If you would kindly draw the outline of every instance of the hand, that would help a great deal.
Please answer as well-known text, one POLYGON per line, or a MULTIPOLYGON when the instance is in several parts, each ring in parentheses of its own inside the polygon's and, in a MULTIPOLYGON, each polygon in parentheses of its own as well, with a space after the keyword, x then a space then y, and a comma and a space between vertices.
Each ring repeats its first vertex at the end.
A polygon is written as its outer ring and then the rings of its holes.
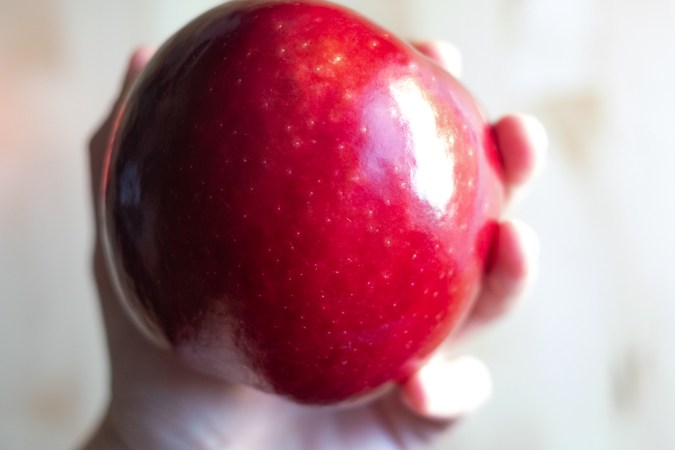
MULTIPOLYGON (((295 405, 281 398, 262 393, 244 386, 230 384, 190 370, 167 353, 155 347, 144 338, 127 317, 116 297, 104 260, 101 243, 98 235, 94 255, 94 269, 108 341, 111 365, 111 399, 105 418, 96 434, 87 445, 86 449, 243 449, 308 448, 320 450, 352 448, 365 449, 381 449, 416 448, 428 443, 451 425, 456 419, 478 407, 489 397, 491 388, 490 377, 484 365, 474 358, 465 357, 450 359, 443 348, 416 374, 403 384, 373 402, 350 408, 317 408, 295 405)), ((480 295, 459 336, 489 324, 508 311, 529 281, 537 239, 525 225, 507 220, 500 225, 480 295)), ((494 128, 504 167, 507 195, 511 197, 525 186, 540 165, 541 154, 546 144, 546 136, 540 124, 531 118, 512 115, 497 121, 494 128)), ((147 47, 137 51, 131 59, 121 93, 110 115, 90 141, 90 154, 94 207, 98 211, 99 188, 106 150, 118 111, 125 94, 154 52, 147 47)), ((417 49, 457 75, 460 62, 458 52, 447 44, 435 42, 416 45, 417 49)))

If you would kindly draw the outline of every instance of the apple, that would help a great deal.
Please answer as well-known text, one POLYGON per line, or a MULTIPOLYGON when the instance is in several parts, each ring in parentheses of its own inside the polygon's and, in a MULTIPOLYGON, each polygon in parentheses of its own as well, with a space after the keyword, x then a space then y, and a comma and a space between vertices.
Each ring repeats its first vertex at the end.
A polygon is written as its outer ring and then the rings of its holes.
POLYGON ((330 404, 360 398, 408 377, 460 323, 471 307, 482 278, 502 204, 503 180, 492 132, 475 100, 451 75, 395 36, 346 8, 326 3, 282 0, 229 2, 195 19, 166 42, 146 68, 127 99, 114 134, 104 176, 103 224, 109 263, 129 312, 147 335, 195 369, 309 404, 330 404))

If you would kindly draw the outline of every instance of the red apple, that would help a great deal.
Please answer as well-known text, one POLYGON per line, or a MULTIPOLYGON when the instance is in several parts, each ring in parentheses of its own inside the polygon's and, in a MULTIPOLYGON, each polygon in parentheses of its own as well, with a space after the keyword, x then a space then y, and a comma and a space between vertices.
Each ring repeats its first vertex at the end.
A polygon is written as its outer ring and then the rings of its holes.
POLYGON ((455 78, 390 33, 349 10, 323 2, 281 1, 235 1, 210 11, 183 28, 160 49, 132 90, 117 127, 105 175, 104 222, 109 258, 129 310, 149 335, 171 348, 178 358, 197 369, 307 403, 322 404, 352 399, 409 376, 458 324, 471 306, 481 280, 502 201, 501 168, 490 128, 475 102, 455 78))

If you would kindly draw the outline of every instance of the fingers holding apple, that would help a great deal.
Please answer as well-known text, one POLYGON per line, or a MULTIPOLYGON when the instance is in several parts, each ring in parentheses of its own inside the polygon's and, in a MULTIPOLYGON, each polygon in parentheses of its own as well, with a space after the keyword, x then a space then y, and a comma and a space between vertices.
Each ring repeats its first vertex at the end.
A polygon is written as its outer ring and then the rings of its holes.
MULTIPOLYGON (((467 321, 467 328, 471 329, 492 322, 507 312, 531 280, 538 249, 537 237, 527 224, 517 221, 506 221, 499 225, 494 241, 491 259, 486 269, 485 280, 476 304, 467 321)), ((537 119, 525 114, 509 114, 500 119, 492 125, 502 167, 507 201, 511 201, 523 193, 542 169, 548 142, 546 131, 537 119)), ((456 77, 461 76, 461 55, 457 48, 446 42, 437 40, 414 42, 412 46, 456 77)))
MULTIPOLYGON (((426 364, 400 385, 400 393, 402 401, 415 414, 430 420, 451 422, 473 412, 490 399, 492 392, 492 380, 488 369, 483 362, 471 356, 449 356, 449 347, 441 347, 426 364)), ((494 238, 492 254, 487 267, 479 294, 462 327, 452 340, 463 337, 492 323, 508 313, 531 284, 534 276, 539 248, 537 236, 528 225, 516 220, 509 220, 500 224, 494 238)))
MULTIPOLYGON (((534 276, 539 249, 538 239, 534 231, 526 224, 517 220, 505 220, 499 224, 493 240, 491 254, 487 262, 481 290, 461 332, 463 334, 497 320, 510 310, 531 283, 534 276)), ((496 142, 501 158, 505 188, 508 203, 524 193, 538 173, 542 170, 547 144, 547 136, 544 128, 538 120, 530 116, 522 114, 510 114, 502 118, 493 125, 496 142)))
MULTIPOLYGON (((487 263, 480 293, 465 323, 462 334, 490 323, 506 314, 514 305, 531 283, 534 276, 539 249, 538 239, 534 231, 526 224, 517 220, 507 220, 500 223, 493 239, 491 255, 487 263)), ((496 143, 501 157, 507 201, 511 202, 525 192, 538 173, 542 170, 547 144, 547 134, 541 123, 533 117, 522 114, 511 114, 503 117, 493 125, 496 143)))
MULTIPOLYGON (((449 356, 449 347, 441 347, 430 360, 401 385, 400 394, 403 401, 416 415, 435 421, 452 421, 473 412, 490 399, 492 392, 492 380, 488 369, 483 362, 472 356, 449 356)), ((513 306, 532 280, 538 249, 538 242, 535 234, 528 226, 518 221, 507 221, 500 224, 494 238, 492 253, 485 273, 480 292, 459 333, 453 339, 463 336, 488 325, 506 314, 513 306)))
MULTIPOLYGON (((493 240, 491 253, 478 297, 458 335, 463 336, 494 322, 511 310, 533 279, 539 248, 537 236, 528 225, 516 220, 508 220, 499 224, 493 240)), ((402 384, 401 393, 404 403, 416 414, 433 420, 452 420, 471 412, 484 403, 490 397, 492 386, 490 375, 484 363, 474 358, 462 356, 449 359, 442 348, 417 372, 402 384)), ((546 131, 536 118, 522 114, 510 114, 500 119, 492 126, 502 165, 506 198, 508 202, 523 192, 542 168, 547 142, 546 131)), ((455 46, 438 40, 413 43, 413 47, 456 77, 461 76, 461 55, 455 46)))

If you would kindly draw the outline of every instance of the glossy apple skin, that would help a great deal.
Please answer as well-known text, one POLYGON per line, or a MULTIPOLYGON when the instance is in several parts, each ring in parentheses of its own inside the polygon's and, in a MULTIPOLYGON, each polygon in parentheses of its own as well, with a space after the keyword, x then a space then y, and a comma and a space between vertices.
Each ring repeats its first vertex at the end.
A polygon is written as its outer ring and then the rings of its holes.
POLYGON ((473 302, 485 267, 502 202, 501 169, 491 130, 473 99, 453 77, 389 33, 348 10, 330 4, 280 1, 228 3, 196 19, 170 39, 151 61, 127 101, 112 144, 104 182, 104 224, 110 263, 132 315, 153 339, 166 343, 180 359, 197 369, 308 403, 325 404, 354 399, 411 374, 461 321, 473 302))

